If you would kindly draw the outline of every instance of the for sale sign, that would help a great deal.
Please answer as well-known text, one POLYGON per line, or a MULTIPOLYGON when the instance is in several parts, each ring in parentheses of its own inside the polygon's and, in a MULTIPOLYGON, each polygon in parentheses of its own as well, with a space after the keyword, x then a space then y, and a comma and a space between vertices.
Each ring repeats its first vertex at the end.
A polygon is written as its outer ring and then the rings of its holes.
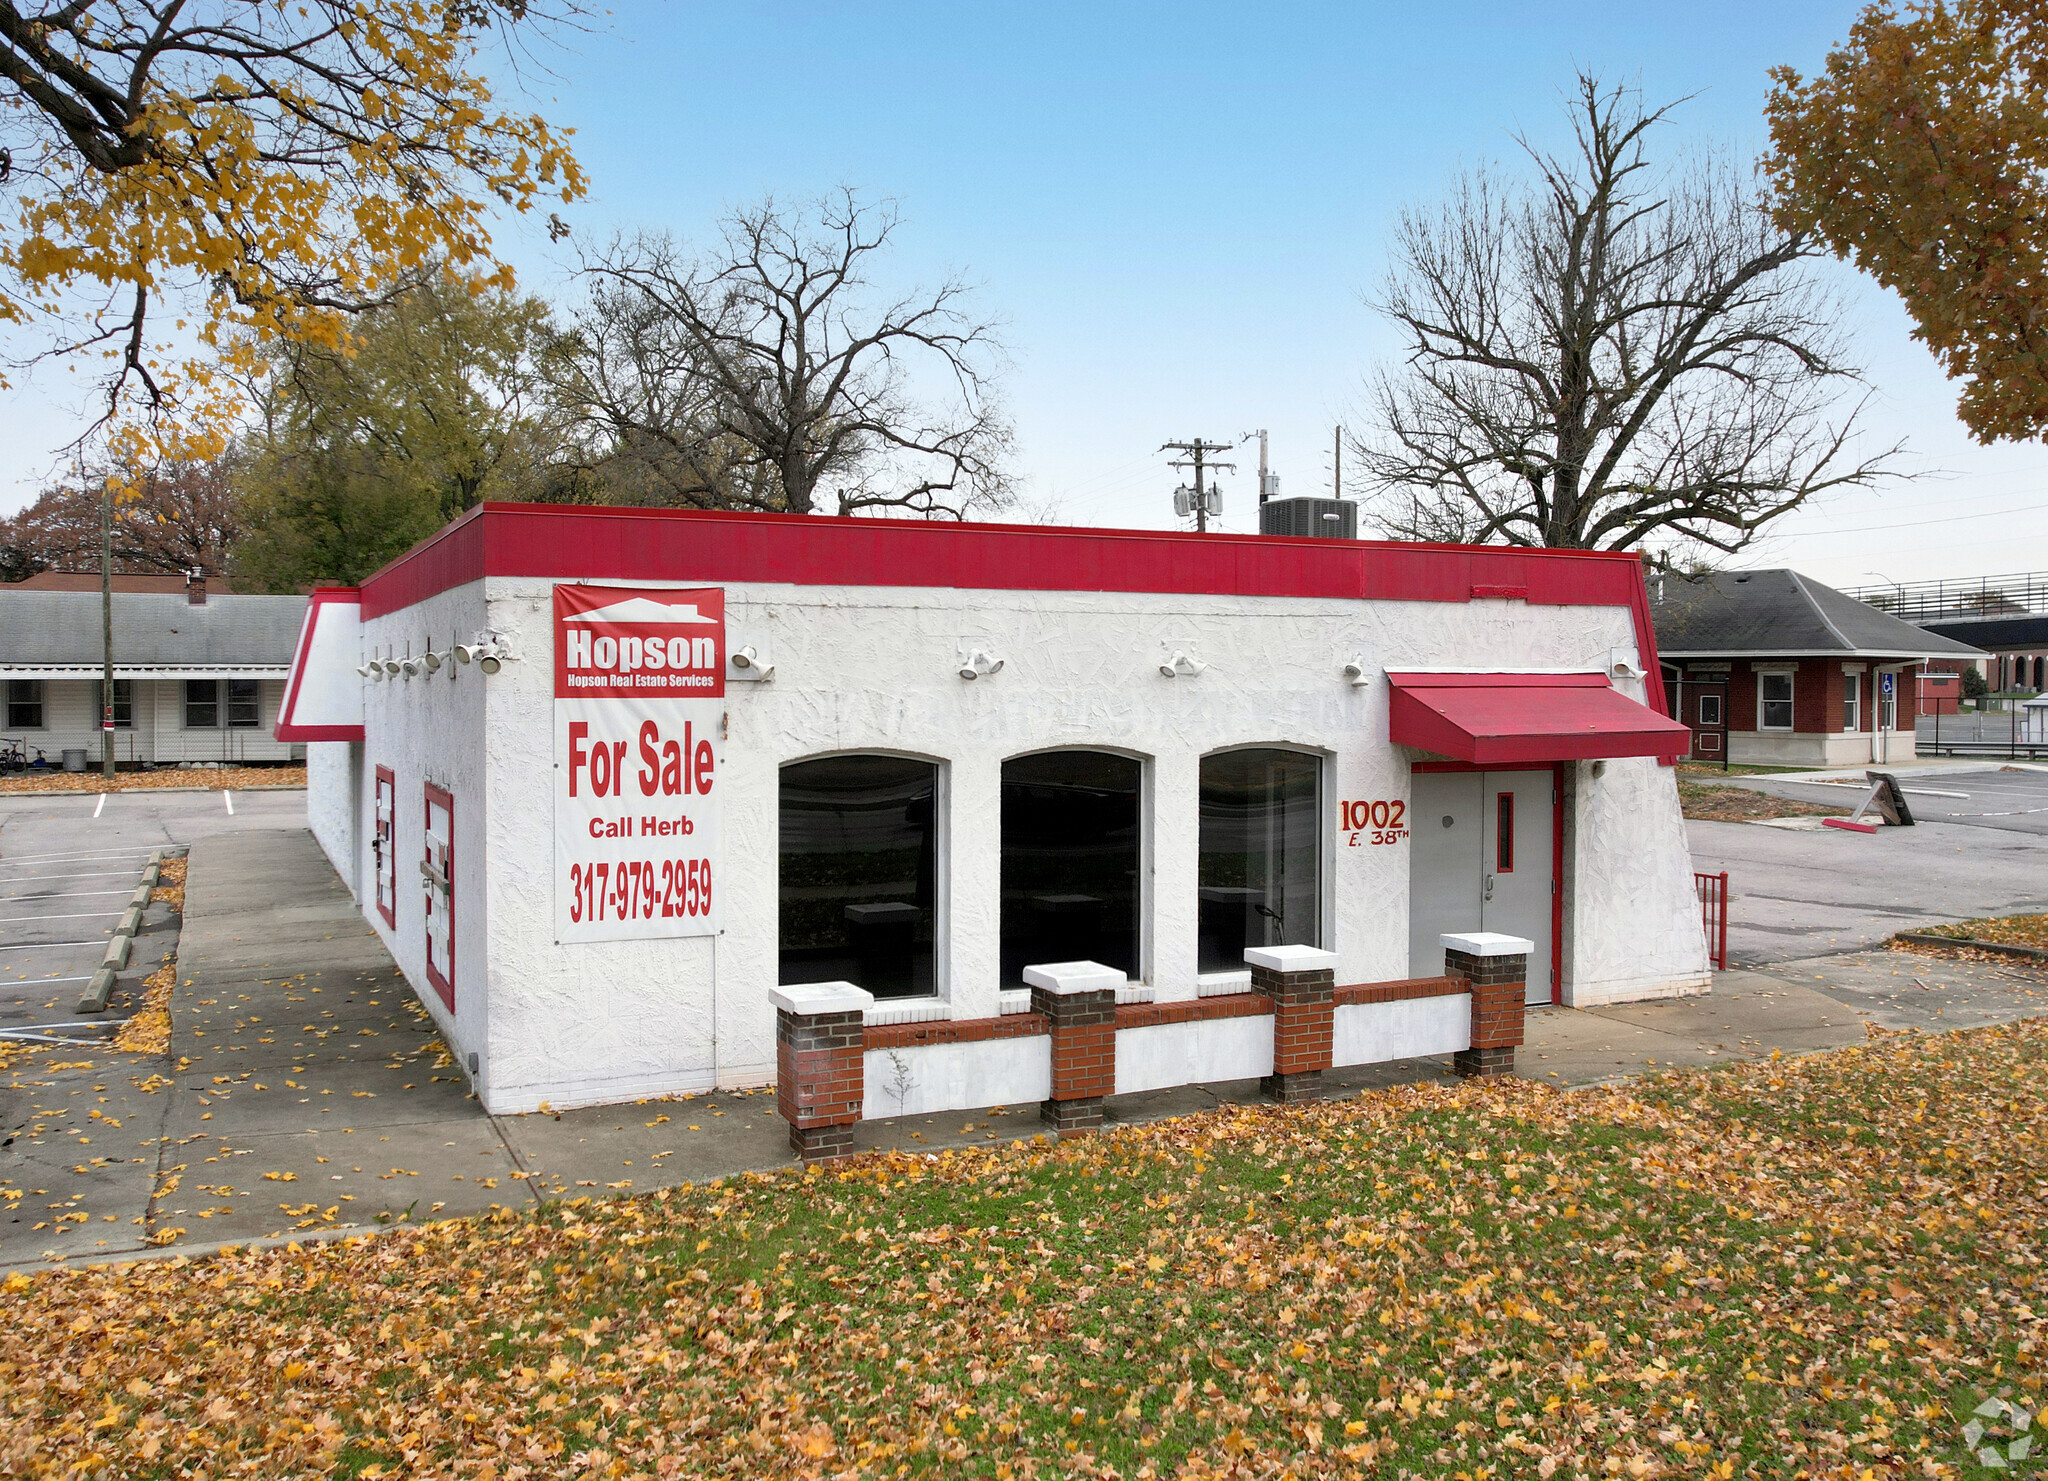
POLYGON ((568 942, 708 935, 717 932, 721 894, 717 883, 725 652, 722 590, 556 586, 554 603, 555 900, 556 940, 568 942))

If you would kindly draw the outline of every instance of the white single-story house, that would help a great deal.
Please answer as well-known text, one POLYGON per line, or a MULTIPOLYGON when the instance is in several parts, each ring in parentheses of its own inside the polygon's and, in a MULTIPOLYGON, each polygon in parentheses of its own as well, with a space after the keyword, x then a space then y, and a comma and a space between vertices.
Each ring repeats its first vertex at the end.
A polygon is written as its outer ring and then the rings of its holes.
POLYGON ((1513 1028, 1527 1001, 1585 1006, 1704 991, 1711 979, 1673 771, 1689 733, 1666 716, 1640 562, 1606 553, 615 508, 484 504, 361 585, 315 592, 277 735, 308 746, 311 825, 493 1113, 785 1081, 808 1050, 777 1023, 828 1002, 865 1005, 867 1115, 1062 1097, 1060 1060, 1034 993, 1114 994, 1113 1091, 1286 1072, 1255 970, 1270 959, 1324 983, 1323 1065, 1478 1050, 1478 999, 1446 971, 1515 942, 1513 1028))
MULTIPOLYGON (((113 592, 115 756, 122 766, 193 762, 287 761, 303 757, 303 748, 274 736, 279 705, 308 602, 302 595, 213 595, 200 580, 179 593, 113 592)), ((0 688, 5 690, 0 737, 59 766, 65 750, 83 750, 90 765, 101 759, 103 647, 102 598, 98 592, 0 588, 0 688)))

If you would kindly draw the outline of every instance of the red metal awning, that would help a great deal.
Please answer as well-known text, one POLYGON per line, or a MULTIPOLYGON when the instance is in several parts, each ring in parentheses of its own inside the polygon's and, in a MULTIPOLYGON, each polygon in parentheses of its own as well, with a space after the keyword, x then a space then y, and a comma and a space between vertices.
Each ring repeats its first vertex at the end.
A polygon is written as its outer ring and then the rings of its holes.
POLYGON ((1604 674, 1437 673, 1408 671, 1391 673, 1390 740, 1469 764, 1492 766, 1634 756, 1679 757, 1691 747, 1689 728, 1614 690, 1604 674))

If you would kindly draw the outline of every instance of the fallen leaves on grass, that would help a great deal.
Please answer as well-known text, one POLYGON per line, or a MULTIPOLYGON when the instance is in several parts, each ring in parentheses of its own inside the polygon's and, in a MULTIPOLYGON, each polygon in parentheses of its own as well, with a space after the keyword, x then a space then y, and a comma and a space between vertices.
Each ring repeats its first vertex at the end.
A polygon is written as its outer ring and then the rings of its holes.
POLYGON ((1807 816, 1849 816, 1849 809, 1782 798, 1740 787, 1708 785, 1679 778, 1678 785, 1683 815, 1686 819, 1731 822, 1743 822, 1807 816))
POLYGON ((98 770, 72 774, 55 770, 0 777, 0 793, 57 793, 149 790, 169 788, 197 788, 235 790, 256 787, 305 787, 307 773, 304 765, 270 767, 252 766, 210 768, 198 767, 172 767, 146 771, 118 771, 111 784, 98 770))
POLYGON ((10 1321, 0 1325, 0 1473, 556 1477, 1310 1477, 1885 1477, 1958 1475, 1966 1417, 1992 1393, 2039 1412, 2043 1357, 2048 1023, 2024 1023, 1939 1038, 1889 1034, 1852 1049, 1565 1095, 1521 1081, 1405 1088, 1314 1108, 1238 1107, 1059 1144, 864 1158, 833 1171, 748 1176, 630 1199, 567 1202, 310 1248, 8 1278, 10 1321))

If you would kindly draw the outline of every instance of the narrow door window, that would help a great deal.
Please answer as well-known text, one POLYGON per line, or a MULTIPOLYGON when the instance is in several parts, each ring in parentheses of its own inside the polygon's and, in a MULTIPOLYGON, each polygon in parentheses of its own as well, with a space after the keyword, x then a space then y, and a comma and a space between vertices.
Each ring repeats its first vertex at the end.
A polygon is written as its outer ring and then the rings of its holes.
POLYGON ((1844 674, 1843 732, 1855 732, 1860 730, 1860 702, 1861 674, 1844 674))
POLYGON ((451 1013, 455 1009, 453 977, 453 902, 452 795, 430 783, 425 786, 425 845, 421 868, 425 915, 426 976, 451 1013))
POLYGON ((1720 727, 1723 722, 1723 697, 1718 694, 1701 694, 1699 698, 1699 725, 1707 727, 1720 727))
POLYGON ((878 755, 843 755, 787 765, 781 769, 779 824, 779 981, 785 984, 849 981, 880 998, 936 995, 937 765, 909 758, 878 755))
POLYGON ((1099 752, 1063 751, 1020 757, 1004 763, 1001 796, 1001 969, 1005 986, 1020 986, 1025 965, 1090 959, 1138 978, 1142 970, 1139 957, 1141 763, 1131 758, 1099 752))
POLYGON ((1515 828, 1515 794, 1511 791, 1500 791, 1496 797, 1496 850, 1495 873, 1510 873, 1514 872, 1515 828))
POLYGON ((396 860, 394 848, 395 816, 395 777, 389 768, 378 766, 375 771, 375 822, 372 843, 373 851, 376 907, 388 927, 396 928, 395 903, 396 860))

